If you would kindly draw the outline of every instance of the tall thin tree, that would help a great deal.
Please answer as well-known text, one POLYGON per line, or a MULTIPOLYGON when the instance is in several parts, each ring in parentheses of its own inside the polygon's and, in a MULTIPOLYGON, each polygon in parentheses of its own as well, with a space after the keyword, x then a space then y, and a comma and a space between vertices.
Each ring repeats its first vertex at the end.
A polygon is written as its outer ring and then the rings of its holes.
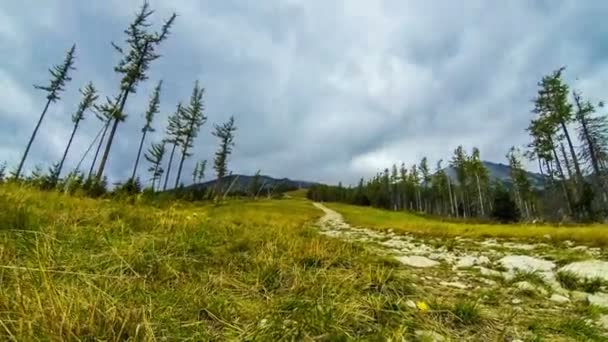
POLYGON ((83 89, 85 90, 80 89, 79 91, 83 97, 80 103, 76 112, 72 116, 72 121, 74 125, 69 139, 63 155, 55 174, 53 176, 53 181, 57 181, 61 173, 63 166, 77 130, 81 121, 84 120, 84 116, 85 112, 91 108, 94 104, 98 97, 97 92, 92 82, 91 82, 83 89))
POLYGON ((194 140, 198 135, 198 133, 202 125, 206 122, 207 118, 204 114, 204 109, 203 98, 204 88, 200 87, 199 82, 196 80, 190 100, 190 103, 188 107, 181 111, 183 127, 180 140, 181 140, 182 155, 180 161, 176 178, 175 187, 178 187, 183 166, 185 159, 190 156, 189 150, 193 147, 194 140))
POLYGON ((221 125, 214 125, 214 130, 213 135, 220 139, 220 144, 218 149, 215 154, 214 165, 214 170, 215 168, 217 178, 216 183, 216 196, 220 196, 222 189, 222 182, 228 171, 228 159, 234 145, 235 133, 237 129, 235 125, 234 117, 231 116, 229 120, 221 125))
POLYGON ((114 43, 111 44, 117 52, 122 55, 122 58, 113 70, 122 76, 117 104, 112 120, 112 126, 100 164, 95 178, 99 181, 103 175, 117 128, 119 123, 124 121, 126 117, 124 110, 126 103, 129 94, 136 92, 137 85, 141 82, 147 80, 146 72, 149 68, 151 63, 160 57, 155 51, 159 44, 167 38, 171 27, 176 17, 174 12, 169 19, 164 22, 160 32, 148 32, 149 25, 148 20, 154 11, 150 10, 148 2, 145 0, 140 10, 128 28, 124 31, 127 37, 126 42, 129 48, 128 53, 114 43))
POLYGON ((183 109, 181 103, 177 105, 176 113, 169 117, 168 125, 166 131, 167 136, 164 142, 172 144, 171 152, 169 158, 163 188, 163 190, 167 190, 168 182, 175 152, 177 148, 181 142, 182 133, 184 125, 182 121, 183 116, 182 113, 183 109))
POLYGON ((75 51, 76 47, 74 44, 67 53, 63 63, 55 66, 49 70, 52 77, 48 86, 34 85, 35 88, 46 92, 47 94, 46 98, 47 100, 46 104, 32 133, 18 167, 14 174, 15 178, 19 178, 23 169, 24 164, 34 140, 51 103, 54 103, 60 100, 60 93, 65 90, 65 84, 72 80, 69 75, 71 70, 75 70, 74 66, 75 60, 75 51))
POLYGON ((152 176, 152 189, 156 191, 156 184, 157 180, 160 184, 160 180, 164 171, 162 167, 162 161, 164 157, 166 151, 164 141, 159 143, 153 143, 149 149, 148 152, 144 153, 144 158, 152 164, 148 169, 152 176))
POLYGON ((160 95, 162 84, 162 80, 158 82, 158 83, 154 90, 149 102, 148 108, 145 114, 145 123, 142 129, 142 135, 139 146, 134 166, 132 173, 131 179, 135 179, 140 158, 143 146, 147 133, 151 133, 155 131, 152 125, 153 120, 155 115, 159 112, 160 99, 160 95))

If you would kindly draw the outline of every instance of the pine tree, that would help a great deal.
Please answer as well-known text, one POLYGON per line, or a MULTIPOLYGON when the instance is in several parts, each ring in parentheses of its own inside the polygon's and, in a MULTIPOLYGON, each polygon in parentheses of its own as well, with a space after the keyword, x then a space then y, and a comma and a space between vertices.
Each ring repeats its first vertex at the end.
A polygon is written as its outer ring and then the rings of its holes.
POLYGON ((428 206, 428 187, 430 184, 431 180, 427 157, 423 157, 419 165, 419 169, 421 174, 422 180, 422 185, 424 197, 424 210, 427 214, 429 209, 428 206))
POLYGON ((6 162, 2 162, 4 163, 0 164, 0 183, 3 182, 6 177, 6 172, 7 166, 6 162))
POLYGON ((85 90, 80 89, 79 91, 83 97, 80 103, 76 112, 72 116, 72 121, 74 125, 69 139, 63 155, 61 160, 56 170, 56 173, 52 175, 53 182, 57 181, 59 177, 61 172, 68 153, 72 143, 77 130, 81 121, 84 120, 84 113, 92 107, 95 103, 98 98, 97 92, 92 82, 91 82, 83 89, 85 90))
POLYGON ((232 151, 234 145, 235 133, 237 127, 235 126, 234 117, 231 116, 229 120, 221 125, 214 125, 214 130, 213 135, 220 139, 220 144, 218 149, 215 154, 214 167, 217 176, 216 185, 216 196, 220 196, 222 189, 222 182, 228 171, 228 158, 232 151))
POLYGON ((176 112, 170 117, 166 131, 167 137, 165 140, 166 143, 172 144, 172 147, 169 159, 166 173, 163 187, 163 191, 167 189, 168 183, 169 178, 174 156, 175 152, 177 148, 181 143, 182 132, 184 128, 184 124, 182 121, 183 116, 182 112, 183 110, 181 103, 177 105, 176 112))
POLYGON ((148 32, 149 25, 148 20, 154 11, 150 10, 148 2, 144 1, 143 5, 133 21, 124 32, 127 37, 126 41, 128 48, 127 52, 112 42, 114 48, 122 57, 118 64, 113 70, 122 76, 120 89, 112 119, 113 124, 111 129, 96 177, 98 181, 102 178, 113 141, 119 123, 124 121, 126 117, 124 110, 126 103, 129 94, 136 92, 137 85, 141 82, 147 80, 146 72, 149 68, 151 63, 161 56, 155 51, 159 44, 168 37, 169 31, 176 17, 175 12, 163 25, 160 32, 148 32))
POLYGON ((111 123, 113 117, 117 111, 117 103, 118 99, 111 100, 110 98, 106 97, 106 103, 102 105, 96 105, 94 106, 97 119, 101 121, 103 124, 98 134, 100 137, 94 156, 92 160, 87 179, 91 179, 96 163, 108 130, 111 123))
MULTIPOLYGON (((608 163, 608 116, 604 115, 598 116, 593 116, 596 110, 594 106, 588 101, 584 101, 581 94, 573 90, 573 95, 576 107, 575 116, 578 125, 577 129, 579 139, 582 143, 580 150, 580 156, 581 160, 589 165, 595 182, 602 194, 603 201, 607 203, 608 189, 608 185, 605 180, 606 166, 608 163)), ((603 103, 600 103, 600 107, 603 107, 603 103)))
POLYGON ((483 164, 480 157, 480 151, 474 146, 471 156, 468 161, 469 174, 473 175, 475 177, 476 191, 478 195, 479 205, 480 212, 481 216, 485 216, 484 195, 489 185, 489 178, 488 171, 483 164))
POLYGON ((32 144, 35 138, 43 120, 49 108, 51 103, 54 103, 61 99, 59 94, 65 90, 65 84, 72 80, 69 75, 70 71, 75 70, 74 66, 75 58, 75 51, 76 47, 74 44, 66 55, 63 64, 54 66, 53 68, 48 70, 52 77, 48 86, 33 85, 35 88, 46 92, 47 94, 46 98, 47 100, 46 104, 32 133, 18 167, 14 174, 16 179, 20 177, 26 159, 30 150, 32 144))
POLYGON ((260 170, 258 170, 252 178, 250 183, 249 186, 249 193, 251 197, 256 198, 260 189, 260 170))
POLYGON ((152 164, 148 169, 152 176, 152 189, 156 191, 156 182, 158 181, 160 188, 160 180, 164 171, 162 167, 162 161, 164 157, 166 150, 164 141, 159 143, 153 143, 149 149, 148 152, 144 153, 144 157, 148 162, 152 164))
POLYGON ((531 208, 532 192, 531 185, 525 170, 523 168, 519 152, 515 147, 511 147, 506 156, 510 167, 510 176, 515 196, 515 200, 519 207, 521 213, 524 213, 528 219, 531 215, 531 208))
MULTIPOLYGON (((450 164, 455 170, 460 192, 460 203, 462 207, 462 213, 463 217, 467 218, 467 209, 468 205, 465 199, 465 195, 469 178, 467 171, 467 163, 468 157, 462 146, 458 146, 456 150, 454 151, 454 155, 450 164)), ((458 200, 455 201, 457 204, 458 200)), ((455 206, 458 207, 458 205, 455 206)))
POLYGON ((199 166, 200 162, 197 161, 193 170, 192 177, 192 183, 195 184, 196 184, 197 179, 199 171, 199 166))
POLYGON ((178 169, 175 185, 176 189, 178 187, 182 169, 185 159, 190 156, 189 151, 193 146, 194 141, 202 125, 206 122, 207 118, 204 114, 204 106, 202 98, 203 97, 204 89, 199 86, 199 82, 196 80, 192 93, 189 106, 181 111, 181 117, 182 129, 180 133, 181 152, 182 154, 178 169))
POLYGON ((142 136, 140 142, 136 159, 132 174, 131 179, 134 179, 136 175, 141 153, 143 146, 147 133, 151 133, 155 131, 152 125, 153 120, 155 115, 159 112, 160 99, 160 95, 162 84, 162 80, 158 82, 158 83, 154 90, 149 102, 148 108, 145 114, 145 123, 142 129, 142 136))
POLYGON ((201 183, 204 178, 205 178, 205 174, 206 168, 207 160, 202 160, 200 163, 197 175, 197 183, 201 183))

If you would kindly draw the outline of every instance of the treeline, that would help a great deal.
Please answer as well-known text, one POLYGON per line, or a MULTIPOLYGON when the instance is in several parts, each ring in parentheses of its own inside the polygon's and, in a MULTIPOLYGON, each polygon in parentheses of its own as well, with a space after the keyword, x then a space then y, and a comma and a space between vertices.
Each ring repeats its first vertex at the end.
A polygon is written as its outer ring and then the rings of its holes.
MULTIPOLYGON (((20 182, 28 182, 45 189, 58 189, 68 191, 81 190, 92 196, 99 196, 107 192, 107 180, 105 173, 119 126, 128 119, 124 109, 128 101, 142 83, 148 80, 148 72, 155 61, 161 57, 157 50, 168 37, 177 16, 175 12, 165 20, 158 31, 152 31, 150 20, 154 12, 145 1, 125 31, 124 46, 110 44, 121 57, 113 69, 121 78, 115 95, 100 102, 100 95, 91 81, 80 90, 82 98, 75 111, 69 118, 73 126, 70 136, 66 138, 66 146, 61 159, 46 171, 37 166, 32 172, 24 176, 25 164, 31 148, 43 124, 47 112, 52 105, 58 102, 69 84, 76 69, 76 44, 69 49, 62 63, 49 69, 51 78, 46 85, 34 86, 45 93, 46 103, 27 143, 18 166, 8 173, 6 163, 0 166, 0 182, 9 179, 20 182), (83 120, 90 112, 100 121, 99 130, 74 169, 64 172, 64 164, 71 152, 71 146, 83 120), (90 165, 84 165, 84 160, 92 153, 90 165)), ((193 156, 193 151, 200 129, 207 121, 203 97, 205 90, 196 80, 188 103, 178 103, 174 113, 169 117, 162 140, 149 142, 149 134, 155 131, 155 118, 159 114, 163 81, 159 80, 150 97, 147 108, 143 109, 144 117, 137 151, 134 151, 132 172, 129 179, 116 184, 114 192, 137 193, 146 188, 149 193, 181 188, 185 161, 193 156), (142 155, 148 164, 147 171, 149 175, 143 185, 138 176, 142 155)), ((228 161, 234 145, 236 123, 231 116, 227 122, 214 125, 213 135, 220 141, 213 162, 213 168, 218 179, 216 189, 206 189, 206 194, 217 197, 223 194, 222 180, 228 173, 228 161)), ((200 182, 204 179, 208 160, 197 161, 192 173, 193 181, 200 182)))
POLYGON ((510 180, 504 184, 490 179, 489 172, 481 161, 479 149, 474 148, 469 155, 461 146, 455 149, 449 164, 452 175, 448 175, 440 160, 431 172, 426 158, 408 167, 395 165, 367 180, 361 179, 357 187, 329 186, 319 185, 310 189, 308 197, 317 201, 335 201, 395 210, 406 210, 441 216, 468 218, 495 218, 502 221, 529 220, 562 220, 595 221, 607 218, 608 209, 607 173, 608 161, 608 117, 604 114, 598 114, 597 108, 603 108, 603 103, 594 106, 577 91, 571 91, 562 78, 564 67, 541 79, 532 111, 534 115, 527 130, 532 142, 523 149, 512 147, 505 156, 510 167, 510 180), (537 162, 544 181, 542 188, 533 187, 523 166, 524 157, 537 162), (571 130, 577 132, 573 137, 571 130))

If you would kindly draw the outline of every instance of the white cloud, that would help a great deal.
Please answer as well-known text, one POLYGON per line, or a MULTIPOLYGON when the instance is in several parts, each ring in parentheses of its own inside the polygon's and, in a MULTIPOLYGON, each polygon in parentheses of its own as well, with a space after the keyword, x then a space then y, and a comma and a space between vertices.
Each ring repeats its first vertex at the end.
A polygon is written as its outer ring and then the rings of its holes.
MULTIPOLYGON (((128 101, 129 119, 119 130, 110 163, 109 173, 115 180, 129 173, 139 136, 141 115, 154 82, 162 77, 166 85, 160 118, 166 118, 179 100, 187 100, 193 81, 199 78, 207 89, 206 99, 209 121, 198 138, 195 159, 212 158, 216 138, 210 136, 211 125, 234 115, 239 129, 232 169, 252 173, 259 168, 265 173, 314 180, 351 182, 402 161, 409 165, 427 155, 433 164, 439 158, 448 159, 456 146, 479 147, 484 158, 501 162, 509 146, 527 143, 526 128, 538 78, 561 65, 568 65, 568 78, 593 99, 600 100, 607 85, 608 69, 602 64, 607 52, 596 42, 606 40, 608 30, 600 27, 608 12, 608 4, 601 2, 553 1, 549 3, 519 0, 499 3, 476 0, 454 2, 436 1, 302 1, 226 2, 187 0, 153 0, 156 23, 175 10, 179 15, 171 37, 160 50, 164 57, 153 65, 150 80, 128 101), (593 28, 596 40, 590 38, 589 28, 593 28)), ((30 108, 39 95, 21 85, 22 80, 40 80, 38 73, 75 40, 79 45, 79 70, 63 102, 68 113, 78 100, 75 89, 91 78, 110 96, 117 80, 111 69, 117 57, 108 50, 109 40, 122 41, 121 32, 138 8, 114 0, 84 4, 73 0, 64 14, 65 3, 53 0, 41 7, 10 4, 0 4, 0 16, 12 19, 0 24, 0 37, 14 37, 7 42, 27 68, 10 64, 0 76, 0 85, 13 93, 0 94, 0 118, 17 124, 20 135, 29 130, 34 117, 14 118, 7 107, 30 108), (23 29, 35 18, 42 18, 33 32, 23 29), (30 53, 34 45, 41 56, 30 53)), ((60 151, 71 124, 59 106, 49 134, 40 137, 41 148, 34 157, 46 162, 60 151)), ((99 128, 93 119, 81 131, 82 141, 75 149, 81 153, 99 128)), ((164 123, 157 122, 158 131, 150 140, 160 139, 164 123)), ((0 159, 8 158, 5 146, 0 159)))

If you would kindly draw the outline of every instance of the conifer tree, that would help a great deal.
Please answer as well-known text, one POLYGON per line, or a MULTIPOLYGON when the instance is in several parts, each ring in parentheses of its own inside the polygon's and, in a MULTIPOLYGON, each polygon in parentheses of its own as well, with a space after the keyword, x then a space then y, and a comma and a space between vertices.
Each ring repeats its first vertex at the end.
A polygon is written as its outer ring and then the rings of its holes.
POLYGON ((235 126, 234 117, 231 116, 229 120, 221 125, 214 125, 214 131, 212 134, 217 137, 220 141, 219 147, 215 154, 214 164, 214 168, 217 177, 216 184, 216 196, 220 196, 222 189, 222 182, 228 171, 228 159, 234 145, 235 133, 237 127, 235 126))
POLYGON ((202 160, 199 165, 199 167, 197 175, 197 183, 201 183, 202 181, 205 177, 206 168, 207 160, 202 160))
POLYGON ((52 181, 56 182, 59 177, 76 132, 78 128, 81 121, 84 120, 84 113, 91 108, 94 104, 98 97, 96 90, 91 81, 84 89, 85 90, 80 89, 79 91, 83 97, 80 103, 76 112, 72 116, 72 121, 74 125, 69 139, 63 155, 61 160, 57 167, 52 176, 52 181))
POLYGON ((178 187, 184 160, 191 155, 189 151, 193 146, 194 141, 202 125, 206 122, 207 118, 204 114, 204 109, 203 98, 204 88, 200 87, 198 81, 196 81, 192 93, 189 106, 181 111, 180 121, 182 125, 182 129, 180 132, 181 154, 182 154, 177 173, 175 185, 176 189, 178 187))
POLYGON ((100 130, 98 134, 100 137, 97 147, 90 166, 87 179, 91 179, 98 157, 104 142, 110 125, 117 109, 117 99, 112 100, 106 96, 106 103, 101 105, 96 105, 94 106, 97 119, 101 121, 103 125, 100 130))
POLYGON ((113 70, 122 76, 119 94, 116 99, 114 111, 112 117, 112 126, 100 164, 97 173, 96 178, 98 181, 102 178, 113 141, 119 123, 124 121, 126 117, 124 110, 129 94, 136 92, 137 85, 148 78, 146 74, 152 62, 161 56, 155 51, 159 44, 168 37, 170 29, 176 17, 175 13, 170 16, 164 23, 160 32, 148 32, 149 25, 148 20, 154 11, 150 10, 148 2, 145 0, 142 6, 135 18, 124 32, 127 37, 125 41, 129 50, 124 50, 112 42, 114 48, 122 57, 118 64, 113 70))
POLYGON ((158 83, 154 90, 149 102, 148 108, 145 114, 145 123, 142 129, 142 135, 132 174, 131 179, 135 179, 142 149, 147 133, 151 133, 155 131, 152 125, 153 120, 155 115, 159 112, 160 99, 160 95, 162 84, 162 80, 158 82, 158 83))
POLYGON ((260 189, 260 170, 258 170, 253 176, 249 185, 249 193, 251 197, 256 198, 260 189))
POLYGON ((183 108, 180 102, 177 106, 176 112, 170 117, 166 131, 167 137, 165 140, 166 143, 172 144, 172 147, 169 159, 166 173, 163 187, 163 191, 167 189, 168 183, 169 178, 174 156, 176 149, 180 145, 184 124, 182 121, 183 116, 182 114, 183 108))
POLYGON ((149 149, 148 152, 144 153, 144 158, 152 165, 147 169, 151 173, 152 185, 152 189, 156 191, 156 186, 157 180, 160 188, 160 180, 164 171, 162 167, 162 161, 164 157, 166 150, 164 141, 159 143, 153 143, 149 149))
MULTIPOLYGON (((456 176, 458 183, 458 187, 460 191, 460 203, 462 207, 462 213, 465 218, 467 217, 467 204, 465 199, 465 195, 468 181, 467 167, 467 163, 468 157, 462 146, 458 146, 456 150, 454 151, 454 155, 450 164, 456 172, 456 176)), ((458 201, 456 199, 456 204, 458 201)))
MULTIPOLYGON (((430 184, 431 180, 427 157, 423 157, 419 165, 419 170, 421 175, 422 185, 424 197, 424 211, 428 213, 429 208, 428 207, 428 188, 430 184)), ((422 197, 421 200, 422 202, 422 197)))
POLYGON ((65 89, 65 85, 71 80, 70 71, 75 70, 74 66, 75 58, 75 51, 76 47, 74 44, 67 53, 63 63, 55 66, 51 69, 49 71, 52 77, 48 86, 33 85, 35 88, 46 92, 47 94, 46 98, 47 100, 46 104, 32 133, 18 167, 14 174, 15 178, 19 178, 23 169, 24 164, 34 140, 51 103, 54 103, 61 99, 60 95, 65 89))
POLYGON ((197 161, 193 170, 192 176, 192 180, 193 184, 196 184, 197 179, 199 171, 199 166, 200 162, 197 161))

